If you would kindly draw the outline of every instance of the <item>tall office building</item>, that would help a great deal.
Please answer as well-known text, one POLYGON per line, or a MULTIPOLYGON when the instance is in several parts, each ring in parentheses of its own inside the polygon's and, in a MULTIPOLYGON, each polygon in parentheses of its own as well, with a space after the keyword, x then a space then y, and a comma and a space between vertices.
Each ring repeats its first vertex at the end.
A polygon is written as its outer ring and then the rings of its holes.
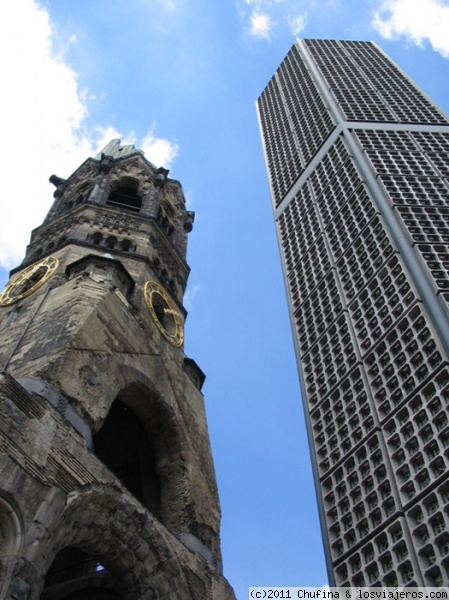
POLYGON ((257 106, 290 307, 330 582, 343 586, 449 585, 449 121, 373 43, 303 40, 296 42, 258 100, 257 106))

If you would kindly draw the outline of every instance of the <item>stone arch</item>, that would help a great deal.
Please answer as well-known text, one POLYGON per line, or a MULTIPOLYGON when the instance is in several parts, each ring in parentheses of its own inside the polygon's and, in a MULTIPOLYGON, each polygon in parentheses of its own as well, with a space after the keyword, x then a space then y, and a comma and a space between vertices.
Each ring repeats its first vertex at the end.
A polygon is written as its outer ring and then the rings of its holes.
MULTIPOLYGON (((159 489, 158 507, 157 514, 166 527, 177 532, 188 531, 193 512, 191 494, 191 486, 188 469, 189 447, 180 418, 164 396, 164 391, 156 389, 149 376, 128 365, 116 365, 116 380, 119 384, 111 401, 108 414, 114 401, 118 400, 131 410, 145 430, 154 455, 154 462, 159 489)), ((107 422, 105 413, 103 423, 107 422)))
POLYGON ((15 564, 22 551, 23 545, 23 525, 19 510, 13 505, 12 501, 1 495, 0 496, 0 598, 7 598, 7 590, 2 587, 9 584, 15 564))
POLYGON ((82 183, 75 188, 71 197, 74 204, 79 204, 87 200, 95 184, 91 181, 87 181, 82 183))
POLYGON ((160 483, 157 469, 154 449, 148 432, 132 408, 124 403, 119 396, 114 401, 101 429, 93 436, 93 446, 95 454, 116 476, 128 490, 137 499, 156 516, 159 516, 160 508, 160 483))
POLYGON ((107 199, 106 204, 133 211, 134 212, 140 212, 142 205, 142 196, 143 194, 140 182, 133 177, 125 176, 111 182, 110 191, 107 199))
MULTIPOLYGON (((58 553, 65 548, 70 547, 78 548, 100 562, 116 581, 116 589, 123 600, 142 600, 152 598, 167 600, 175 596, 181 600, 192 600, 180 565, 163 528, 151 514, 130 497, 108 487, 97 485, 90 485, 69 494, 65 508, 56 531, 36 560, 35 571, 39 576, 32 582, 30 600, 38 600, 41 596, 45 577, 58 553)), ((71 594, 67 594, 64 598, 69 598, 71 594)))

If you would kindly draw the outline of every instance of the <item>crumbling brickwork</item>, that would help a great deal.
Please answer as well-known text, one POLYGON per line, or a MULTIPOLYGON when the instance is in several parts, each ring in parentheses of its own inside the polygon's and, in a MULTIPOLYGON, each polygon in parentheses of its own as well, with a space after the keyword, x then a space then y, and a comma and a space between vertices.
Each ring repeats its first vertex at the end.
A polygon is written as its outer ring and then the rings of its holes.
POLYGON ((0 357, 3 372, 0 378, 0 574, 3 582, 0 597, 18 600, 106 599, 233 599, 233 592, 222 575, 219 538, 220 510, 201 391, 204 375, 194 361, 184 355, 182 324, 187 314, 181 303, 189 271, 186 261, 186 241, 195 215, 187 211, 180 183, 167 178, 168 171, 156 168, 131 146, 119 155, 119 141, 106 147, 110 154, 87 160, 67 181, 54 176, 50 180, 56 185, 55 202, 42 226, 34 231, 23 264, 13 271, 11 281, 0 298, 0 357), (50 255, 53 272, 38 262, 50 255), (153 295, 145 295, 146 282, 152 282, 153 295))

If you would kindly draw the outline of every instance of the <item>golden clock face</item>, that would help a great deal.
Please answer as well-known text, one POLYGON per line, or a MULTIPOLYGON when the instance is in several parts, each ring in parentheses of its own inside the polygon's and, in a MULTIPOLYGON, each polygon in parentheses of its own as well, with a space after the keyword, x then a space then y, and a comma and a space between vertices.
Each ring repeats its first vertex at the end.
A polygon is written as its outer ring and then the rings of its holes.
POLYGON ((15 303, 32 294, 48 280, 54 273, 59 263, 58 259, 52 257, 48 257, 30 266, 25 269, 8 283, 0 295, 0 306, 8 306, 15 303))
POLYGON ((170 298, 159 284, 153 281, 149 281, 145 283, 144 292, 145 301, 153 320, 161 333, 173 346, 181 346, 184 339, 183 324, 183 320, 181 315, 170 298))

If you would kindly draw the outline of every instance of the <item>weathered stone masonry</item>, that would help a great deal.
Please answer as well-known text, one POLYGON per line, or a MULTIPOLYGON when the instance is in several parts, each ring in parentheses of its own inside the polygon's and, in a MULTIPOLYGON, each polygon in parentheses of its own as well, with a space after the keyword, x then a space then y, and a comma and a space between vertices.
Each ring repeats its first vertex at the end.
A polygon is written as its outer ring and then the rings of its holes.
POLYGON ((23 264, 14 270, 0 309, 0 488, 0 598, 20 600, 130 599, 233 599, 233 592, 222 575, 219 536, 220 511, 201 391, 204 375, 194 361, 183 354, 181 325, 186 313, 181 303, 189 271, 185 258, 187 236, 195 216, 186 210, 181 185, 145 160, 141 152, 114 141, 98 159, 88 159, 67 181, 53 176, 50 180, 56 185, 55 202, 42 226, 34 231, 23 264), (46 256, 57 260, 54 273, 46 281, 43 266, 28 275, 46 256), (147 281, 154 282, 153 304, 150 309, 144 292, 147 281))

